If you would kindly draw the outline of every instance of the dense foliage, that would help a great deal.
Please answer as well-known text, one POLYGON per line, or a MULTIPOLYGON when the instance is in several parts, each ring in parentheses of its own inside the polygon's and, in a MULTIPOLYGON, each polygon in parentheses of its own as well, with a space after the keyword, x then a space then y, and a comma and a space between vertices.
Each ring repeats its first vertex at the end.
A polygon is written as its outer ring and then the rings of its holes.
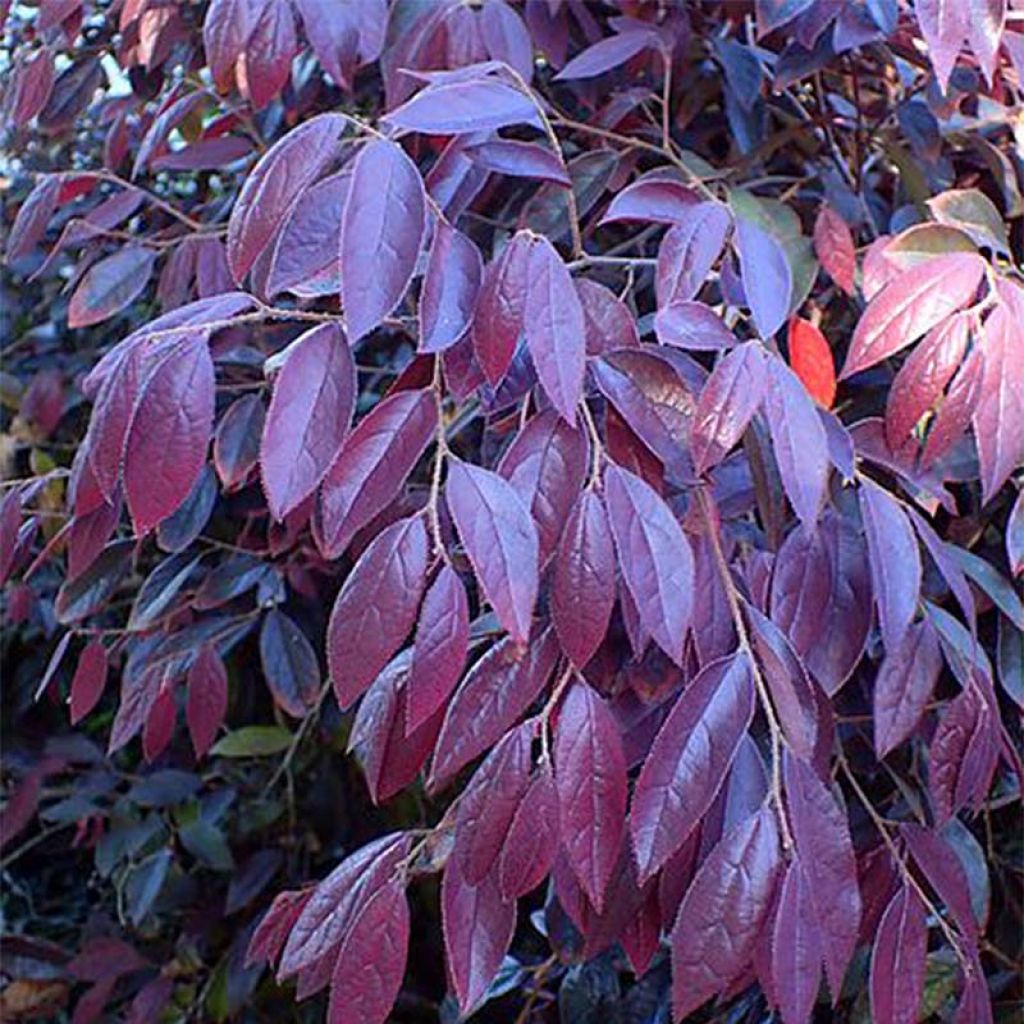
POLYGON ((5 11, 4 140, 14 159, 6 185, 0 576, 3 581, 3 1019, 238 1020, 607 1022, 732 1021, 979 1022, 1018 1019, 1022 952, 1020 707, 1024 704, 1024 474, 1023 4, 1001 0, 593 0, 42 0, 5 11))

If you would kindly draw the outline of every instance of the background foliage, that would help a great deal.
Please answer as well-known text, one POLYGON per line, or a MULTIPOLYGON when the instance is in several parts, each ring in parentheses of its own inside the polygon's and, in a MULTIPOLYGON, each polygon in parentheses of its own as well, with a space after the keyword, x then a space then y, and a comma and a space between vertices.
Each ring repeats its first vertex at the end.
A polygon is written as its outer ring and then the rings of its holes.
POLYGON ((3 588, 3 1019, 447 1021, 741 1021, 1017 1020, 1021 996, 1021 770, 1024 375, 1021 161, 1024 7, 1001 0, 677 2, 318 0, 48 0, 3 7, 5 176, 0 566, 3 588))

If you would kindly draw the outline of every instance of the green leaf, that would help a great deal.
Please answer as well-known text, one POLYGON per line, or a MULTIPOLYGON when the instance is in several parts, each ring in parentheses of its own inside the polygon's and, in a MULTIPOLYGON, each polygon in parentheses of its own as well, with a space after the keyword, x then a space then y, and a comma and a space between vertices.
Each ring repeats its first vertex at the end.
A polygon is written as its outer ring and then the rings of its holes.
POLYGON ((292 739, 292 734, 282 727, 276 726, 248 726, 231 732, 222 738, 212 749, 211 753, 216 756, 239 758, 244 757, 262 757, 279 753, 287 749, 292 739))
POLYGON ((927 204, 938 223, 960 229, 979 245, 990 249, 996 253, 1009 256, 1010 250, 1006 229, 1001 215, 990 199, 979 190, 974 188, 948 190, 929 200, 927 204))

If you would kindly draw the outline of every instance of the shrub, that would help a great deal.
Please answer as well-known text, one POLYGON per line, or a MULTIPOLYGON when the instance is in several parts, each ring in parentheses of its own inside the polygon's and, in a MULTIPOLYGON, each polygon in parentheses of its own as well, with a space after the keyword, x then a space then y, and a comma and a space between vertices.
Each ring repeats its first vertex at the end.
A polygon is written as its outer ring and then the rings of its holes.
POLYGON ((262 1019, 601 1021, 811 1019, 984 1022, 1020 997, 1020 720, 1024 610, 1012 580, 1024 567, 1024 361, 1020 138, 1024 16, 1017 5, 759 0, 755 3, 227 0, 198 3, 45 1, 10 13, 4 107, 15 170, 7 245, 4 482, 0 519, 5 616, 5 1015, 14 1021, 72 1009, 77 1024, 117 1011, 130 1021, 262 1019))

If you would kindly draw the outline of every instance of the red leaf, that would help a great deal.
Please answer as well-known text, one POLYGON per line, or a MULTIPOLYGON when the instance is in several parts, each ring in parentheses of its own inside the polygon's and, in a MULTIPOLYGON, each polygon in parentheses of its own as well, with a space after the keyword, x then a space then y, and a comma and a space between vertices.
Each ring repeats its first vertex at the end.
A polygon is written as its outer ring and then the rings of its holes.
POLYGON ((928 927, 924 905, 914 889, 904 883, 890 902, 879 924, 872 951, 870 975, 871 1018, 879 1024, 913 1024, 917 1021, 924 987, 928 936, 928 927))
POLYGON ((154 251, 138 246, 127 246, 92 265, 77 287, 68 305, 68 325, 72 328, 81 328, 101 322, 126 307, 138 297, 147 285, 155 259, 154 251))
POLYGON ((666 654, 677 664, 681 664, 684 643, 691 620, 694 573, 694 559, 689 543, 670 509, 651 487, 633 473, 610 465, 605 472, 606 502, 609 519, 618 555, 619 568, 629 592, 637 608, 641 624, 666 654))
POLYGON ((393 312, 407 289, 417 262, 425 226, 425 196, 423 182, 415 165, 398 145, 385 139, 368 143, 361 149, 353 167, 351 187, 345 204, 341 230, 342 302, 350 339, 353 344, 378 325, 393 312))
POLYGON ((971 301, 982 279, 986 265, 978 255, 971 253, 951 253, 930 259, 897 276, 872 299, 857 325, 840 378, 845 379, 875 364, 901 350, 971 301))
POLYGON ((409 837, 402 833, 392 833, 376 840, 358 850, 340 863, 314 890, 291 931, 284 949, 278 971, 279 981, 316 965, 326 957, 330 957, 330 968, 334 966, 338 950, 351 929, 354 919, 374 892, 378 891, 391 879, 398 864, 407 854, 411 845, 409 837))
POLYGON ((830 347, 822 332, 810 321, 794 316, 789 321, 789 358, 791 367, 810 395, 826 409, 830 409, 835 398, 836 385, 834 363, 830 347))
POLYGON ((365 551, 348 576, 335 603, 328 627, 327 642, 328 662, 336 696, 341 707, 346 709, 361 695, 406 639, 415 621, 428 567, 428 537, 423 517, 415 516, 395 523, 379 534, 365 551))
POLYGON ((985 368, 985 350, 979 346, 971 350, 955 375, 930 425, 921 461, 927 467, 945 456, 962 437, 969 425, 981 399, 985 368))
POLYGON ((936 403, 959 366, 966 352, 969 335, 970 319, 967 314, 958 314, 951 317, 930 332, 908 357, 894 378, 888 396, 885 419, 886 438, 892 448, 898 449, 911 433, 923 415, 936 403))
POLYGON ((461 877, 457 859, 449 859, 445 869, 441 890, 443 927, 448 970, 462 1014, 466 1016, 479 1004, 498 971, 511 942, 516 922, 516 905, 514 901, 505 902, 502 898, 494 875, 490 875, 478 886, 472 887, 461 877))
POLYGON ((503 628, 519 643, 526 643, 538 588, 538 535, 531 516, 510 484, 497 474, 450 457, 445 499, 485 596, 494 609, 503 628))
POLYGON ((355 366, 342 330, 335 324, 322 324, 306 332, 289 346, 284 364, 276 380, 262 436, 260 461, 262 482, 271 513, 276 520, 282 520, 311 494, 324 477, 339 451, 349 429, 357 391, 355 366))
POLYGON ((228 700, 228 683, 226 669, 215 647, 207 643, 202 648, 188 673, 187 682, 186 719, 196 758, 202 758, 212 745, 226 715, 228 700))
POLYGON ((792 272, 787 254, 777 238, 752 220, 738 218, 736 225, 736 246, 740 261, 742 281, 754 323, 761 338, 769 340, 782 325, 789 313, 793 287, 792 272))
POLYGON ((398 392, 384 399, 365 416, 348 436, 324 480, 320 492, 318 517, 314 521, 314 537, 323 556, 329 559, 339 558, 346 550, 355 534, 388 506, 398 495, 409 474, 434 435, 437 427, 437 404, 432 389, 398 392))
POLYGON ((538 532, 540 562, 545 564, 555 551, 568 515, 586 476, 588 461, 588 444, 585 434, 579 429, 571 426, 549 408, 533 417, 517 435, 506 451, 498 467, 498 472, 509 481, 532 513, 538 532))
POLYGON ((778 1005, 782 1019, 787 1024, 806 1024, 810 1020, 820 985, 823 957, 822 938, 816 919, 809 881, 799 861, 795 860, 789 864, 781 890, 771 940, 771 981, 773 1001, 778 1005))
POLYGON ((509 636, 494 645, 474 664, 450 702, 436 747, 428 788, 435 792, 468 763, 496 742, 517 720, 542 691, 550 676, 558 656, 558 645, 550 629, 532 636, 525 650, 509 636))
POLYGON ((469 635, 469 610, 465 589, 458 575, 450 565, 443 564, 436 578, 426 593, 420 613, 407 689, 406 732, 411 734, 445 704, 458 682, 467 656, 469 635))
POLYGON ((249 12, 251 5, 249 0, 212 0, 203 23, 203 40, 206 57, 217 89, 222 92, 228 91, 233 83, 235 62, 243 52, 251 27, 249 12))
POLYGON ((721 253, 732 221, 728 208, 718 202, 702 202, 690 210, 685 220, 668 229, 659 247, 655 284, 658 310, 676 303, 688 302, 696 296, 721 253))
POLYGON ((178 509, 188 496, 205 463, 213 422, 215 399, 215 372, 205 335, 189 334, 168 352, 142 383, 125 442, 124 478, 127 501, 137 535, 141 537, 178 509))
POLYGON ((587 355, 600 355, 620 348, 639 347, 640 341, 636 321, 628 306, 607 287, 588 279, 576 279, 575 284, 584 313, 587 355))
POLYGON ((588 490, 580 494, 567 519, 555 560, 551 584, 551 613, 561 646, 576 667, 582 669, 593 656, 606 634, 615 600, 615 556, 612 536, 603 502, 596 492, 588 490))
POLYGON ((857 882, 856 862, 845 813, 812 768, 797 759, 786 756, 784 764, 784 774, 790 824, 794 839, 797 857, 806 875, 809 887, 809 900, 821 935, 827 976, 834 1003, 839 999, 847 966, 856 946, 861 912, 861 902, 857 882))
POLYGON ((781 360, 772 358, 768 365, 770 383, 765 404, 765 413, 771 435, 773 451, 785 491, 801 522, 815 522, 819 516, 827 494, 830 460, 828 438, 818 411, 795 375, 781 360))
POLYGON ((656 48, 659 44, 659 36, 655 31, 645 28, 632 28, 631 30, 603 38, 589 46, 566 64, 564 68, 555 76, 555 80, 577 80, 595 77, 623 65, 631 58, 645 49, 656 48))
POLYGON ((922 580, 922 568, 919 549, 907 516, 900 504, 886 491, 865 479, 859 491, 861 513, 864 525, 872 583, 884 645, 887 651, 896 651, 917 610, 922 580))
POLYGON ((627 769, 618 725, 604 701, 585 682, 579 681, 571 686, 559 713, 554 749, 562 846, 570 866, 597 912, 603 911, 606 890, 619 855, 627 802, 627 769))
POLYGON ((855 247, 850 228, 840 215, 830 206, 823 204, 816 219, 813 236, 815 254, 826 271, 836 284, 848 295, 854 295, 856 262, 855 247))
POLYGON ((387 881, 369 897, 355 916, 340 945, 331 981, 331 994, 327 1019, 330 1024, 349 1024, 354 1021, 364 1024, 385 1024, 402 985, 405 969, 410 930, 410 917, 402 877, 397 876, 387 881))
POLYGON ((102 696, 106 683, 108 667, 106 649, 101 641, 93 640, 88 643, 81 653, 70 687, 70 714, 71 724, 75 725, 93 710, 102 696))
POLYGON ((257 964, 265 964, 272 965, 277 959, 294 925, 312 894, 312 888, 297 891, 285 891, 278 894, 252 934, 247 950, 244 965, 247 968, 257 964))
POLYGON ((682 903, 669 938, 672 955, 672 1003, 674 1020, 681 1020, 721 990, 746 968, 773 901, 781 864, 778 837, 772 809, 765 807, 736 826, 713 848, 701 866, 682 903))
POLYGON ((460 859, 460 872, 464 880, 471 885, 478 885, 490 874, 506 840, 512 821, 529 785, 531 765, 531 748, 535 727, 528 722, 506 734, 474 774, 459 800, 455 840, 452 856, 460 859))
POLYGON ((728 352, 715 367, 700 394, 694 415, 692 438, 692 452, 695 472, 702 474, 719 463, 737 443, 762 402, 767 381, 767 366, 764 346, 759 341, 750 341, 728 352))
POLYGON ((142 741, 145 760, 150 763, 163 753, 173 737, 177 711, 173 685, 167 684, 161 686, 146 715, 144 724, 142 741))
POLYGON ((533 237, 528 260, 523 318, 526 339, 540 383, 554 406, 571 425, 576 422, 576 409, 582 397, 585 356, 584 316, 582 308, 569 271, 550 242, 542 237, 533 237))
POLYGON ((539 114, 532 101, 521 89, 492 78, 466 81, 450 81, 428 86, 399 108, 387 114, 386 121, 405 130, 438 135, 455 135, 488 131, 514 124, 537 124, 539 114))
POLYGON ((489 383, 495 387, 502 381, 512 361, 522 331, 529 259, 532 248, 528 234, 520 232, 514 236, 495 261, 488 266, 478 297, 472 328, 473 351, 489 383))
POLYGON ((436 223, 434 237, 428 257, 419 304, 420 334, 419 351, 427 353, 441 352, 455 344, 469 329, 483 273, 483 265, 479 250, 473 242, 440 217, 436 223))
MULTIPOLYGON (((1024 462, 1024 383, 1021 372, 1024 361, 1024 329, 1020 320, 1024 312, 1024 299, 1019 299, 1013 308, 1008 302, 998 305, 983 326, 984 369, 981 378, 980 391, 972 419, 979 457, 984 502, 990 501, 1013 471, 1024 462)), ((1007 291, 1015 286, 1007 284, 1007 291)))
POLYGON ((876 756, 881 759, 903 742, 913 732, 921 718, 930 699, 942 667, 942 658, 936 634, 929 620, 925 619, 907 629, 898 648, 887 652, 875 678, 874 693, 874 739, 876 756))
POLYGON ((752 718, 754 709, 754 693, 750 662, 744 653, 709 664, 684 690, 661 727, 648 754, 634 790, 630 824, 640 885, 654 875, 693 832, 715 799, 752 718))
POLYGON ((240 91, 248 97, 257 110, 267 106, 290 80, 292 60, 298 48, 294 15, 290 4, 281 0, 263 0, 256 9, 254 20, 241 53, 237 68, 240 91))
POLYGON ((310 119, 291 131, 270 148, 246 178, 229 220, 227 244, 229 266, 236 282, 241 283, 260 256, 276 236, 302 193, 311 186, 340 152, 338 140, 348 120, 341 114, 323 114, 310 119))
POLYGON ((515 811, 501 850, 498 867, 499 888, 504 898, 510 900, 523 896, 540 884, 550 871, 558 851, 560 840, 558 795, 554 777, 549 761, 540 765, 515 811))

